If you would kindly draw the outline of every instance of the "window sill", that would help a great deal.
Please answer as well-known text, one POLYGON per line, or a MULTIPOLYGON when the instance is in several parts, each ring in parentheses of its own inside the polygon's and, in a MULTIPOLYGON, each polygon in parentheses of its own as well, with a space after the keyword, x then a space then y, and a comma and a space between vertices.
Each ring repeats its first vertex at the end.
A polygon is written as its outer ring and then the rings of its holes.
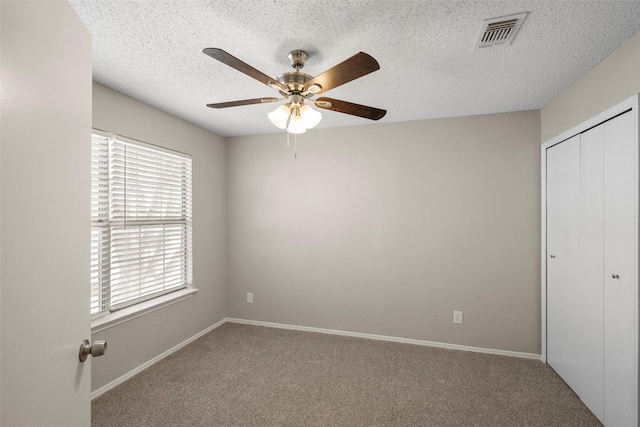
POLYGON ((96 333, 110 328, 123 323, 165 307, 186 299, 194 295, 199 290, 194 288, 187 288, 140 303, 117 311, 96 319, 91 322, 91 334, 96 333))

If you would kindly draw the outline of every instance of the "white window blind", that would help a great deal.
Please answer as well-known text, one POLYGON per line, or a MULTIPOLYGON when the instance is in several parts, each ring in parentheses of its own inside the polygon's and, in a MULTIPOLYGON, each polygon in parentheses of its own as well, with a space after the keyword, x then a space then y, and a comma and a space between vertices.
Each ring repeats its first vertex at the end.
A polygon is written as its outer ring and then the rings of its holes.
POLYGON ((185 155, 117 136, 95 131, 92 137, 92 188, 91 311, 94 316, 127 306, 186 287, 191 283, 191 220, 191 157, 185 155))

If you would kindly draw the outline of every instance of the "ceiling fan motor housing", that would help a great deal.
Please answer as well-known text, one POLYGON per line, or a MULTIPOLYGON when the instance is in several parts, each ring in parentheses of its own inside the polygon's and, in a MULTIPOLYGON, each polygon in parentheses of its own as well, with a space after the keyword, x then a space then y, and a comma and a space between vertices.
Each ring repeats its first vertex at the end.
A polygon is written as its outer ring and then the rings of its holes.
POLYGON ((302 92, 306 82, 312 79, 310 75, 298 71, 294 72, 286 72, 276 78, 281 83, 287 86, 291 91, 296 92, 302 92))

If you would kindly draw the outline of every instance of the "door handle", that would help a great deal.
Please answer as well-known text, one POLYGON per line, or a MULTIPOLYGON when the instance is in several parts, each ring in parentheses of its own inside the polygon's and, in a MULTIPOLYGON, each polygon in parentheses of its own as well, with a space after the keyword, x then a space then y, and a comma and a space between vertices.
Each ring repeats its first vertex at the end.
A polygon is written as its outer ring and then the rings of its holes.
POLYGON ((95 341, 92 345, 87 338, 81 342, 79 353, 79 358, 80 362, 84 362, 87 358, 89 354, 94 357, 98 357, 102 355, 106 352, 107 348, 107 341, 95 341))
POLYGON ((619 279, 619 275, 617 274, 612 274, 612 278, 615 279, 619 279))

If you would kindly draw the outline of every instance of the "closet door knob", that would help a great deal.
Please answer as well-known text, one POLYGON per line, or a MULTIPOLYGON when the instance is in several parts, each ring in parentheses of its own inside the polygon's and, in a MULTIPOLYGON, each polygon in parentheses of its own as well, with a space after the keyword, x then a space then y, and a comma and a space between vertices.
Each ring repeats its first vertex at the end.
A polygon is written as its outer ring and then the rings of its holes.
POLYGON ((550 258, 555 259, 555 255, 550 255, 550 258))
POLYGON ((612 278, 615 279, 619 279, 619 275, 617 274, 612 274, 612 278))

